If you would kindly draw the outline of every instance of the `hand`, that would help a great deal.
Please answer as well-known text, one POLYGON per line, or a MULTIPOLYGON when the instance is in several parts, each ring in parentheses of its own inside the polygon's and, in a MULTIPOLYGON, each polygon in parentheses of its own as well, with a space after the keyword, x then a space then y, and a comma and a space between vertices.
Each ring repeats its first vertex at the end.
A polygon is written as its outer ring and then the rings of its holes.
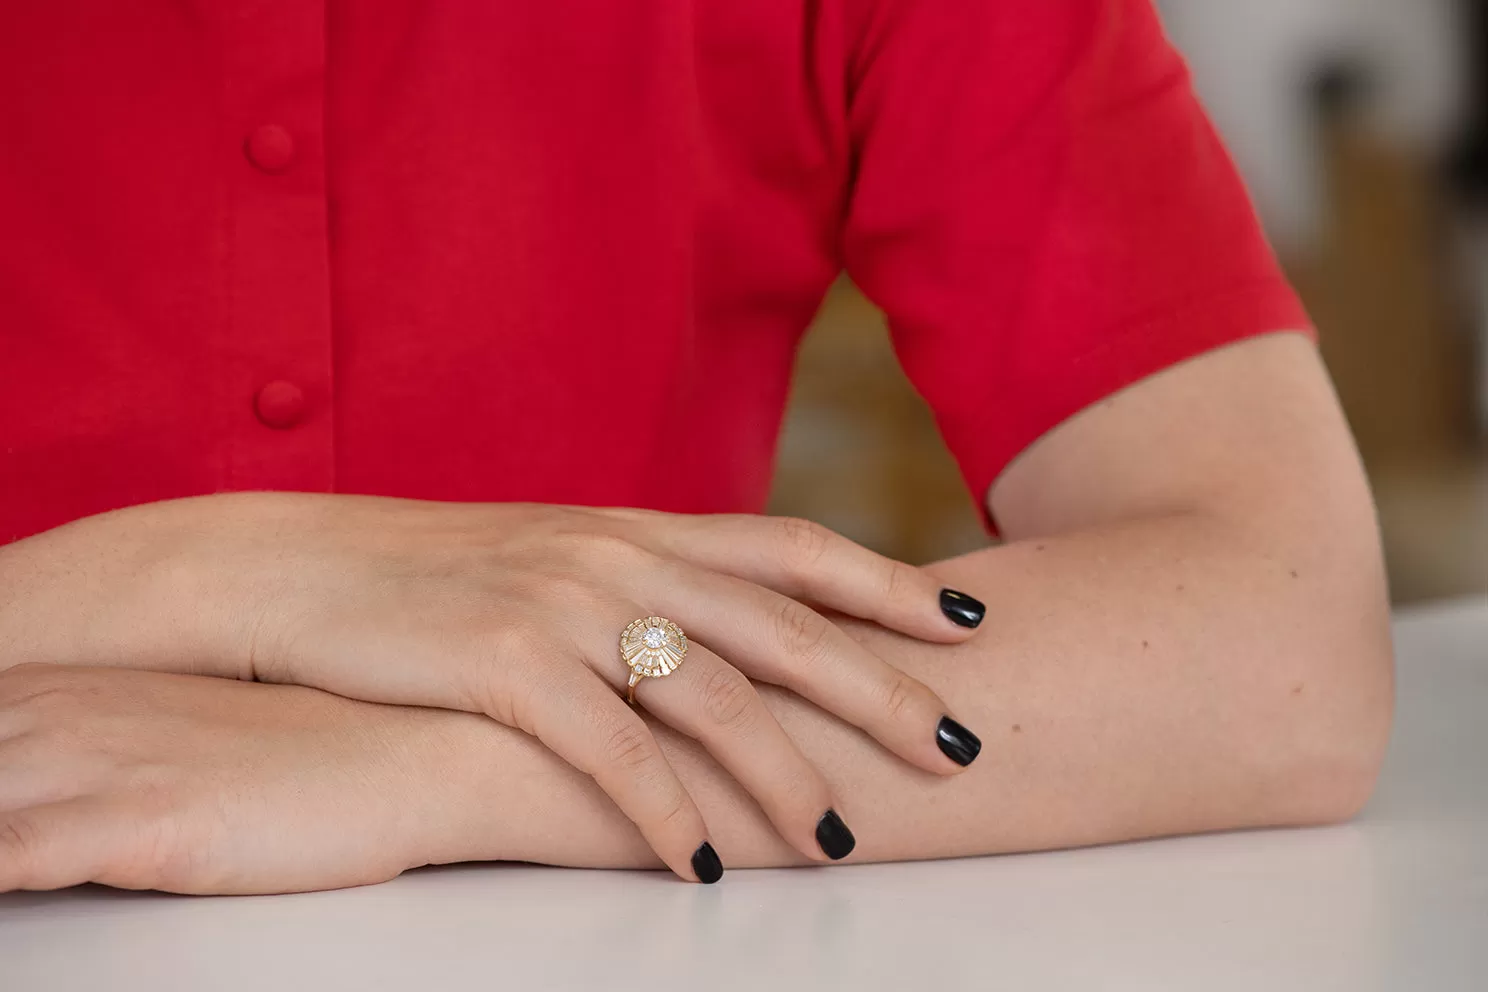
POLYGON ((310 689, 126 670, 24 665, 0 673, 0 890, 58 888, 92 881, 118 887, 196 893, 263 893, 344 887, 382 881, 427 860, 428 834, 460 820, 456 796, 446 796, 413 751, 452 714, 352 701, 310 689))
POLYGON ((697 740, 751 793, 787 842, 815 860, 845 856, 854 844, 829 787, 765 708, 749 679, 782 685, 866 731, 892 751, 930 773, 954 774, 975 755, 976 739, 945 717, 950 710, 932 691, 863 648, 803 602, 810 602, 930 641, 961 642, 980 615, 980 603, 946 595, 927 573, 883 558, 811 524, 749 517, 691 517, 649 512, 514 505, 455 505, 357 497, 271 497, 252 502, 234 526, 217 528, 201 573, 227 562, 245 584, 236 601, 258 604, 242 637, 242 667, 259 680, 305 685, 368 701, 461 709, 484 714, 533 735, 596 781, 636 825, 664 862, 685 879, 718 875, 704 820, 641 718, 620 697, 629 673, 618 655, 618 635, 634 619, 656 614, 676 620, 693 640, 685 664, 666 678, 642 680, 636 700, 662 721, 697 740))

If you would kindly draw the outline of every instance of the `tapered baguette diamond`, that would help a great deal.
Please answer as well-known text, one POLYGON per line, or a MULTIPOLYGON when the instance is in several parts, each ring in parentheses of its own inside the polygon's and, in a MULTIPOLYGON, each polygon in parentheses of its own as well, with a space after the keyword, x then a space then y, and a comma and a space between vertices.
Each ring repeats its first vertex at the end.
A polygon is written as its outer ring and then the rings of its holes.
POLYGON ((688 640, 684 632, 672 622, 662 617, 651 616, 638 619, 627 626, 620 638, 621 657, 634 674, 627 688, 627 700, 634 703, 634 687, 639 678, 664 677, 675 671, 685 658, 688 647, 688 640))

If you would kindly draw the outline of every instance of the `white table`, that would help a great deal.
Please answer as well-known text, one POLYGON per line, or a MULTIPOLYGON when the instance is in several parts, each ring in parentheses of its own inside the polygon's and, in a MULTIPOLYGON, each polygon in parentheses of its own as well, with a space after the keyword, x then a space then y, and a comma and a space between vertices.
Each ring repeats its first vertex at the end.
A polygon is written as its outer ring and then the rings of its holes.
POLYGON ((456 989, 707 990, 1125 990, 1488 990, 1488 600, 1413 611, 1398 622, 1399 709, 1396 735, 1380 791, 1361 820, 1342 827, 1198 837, 1089 850, 935 863, 731 873, 720 886, 688 886, 659 873, 588 872, 507 866, 471 866, 419 871, 384 885, 346 892, 274 897, 200 899, 86 889, 0 897, 0 988, 7 992, 54 990, 449 990, 456 989))

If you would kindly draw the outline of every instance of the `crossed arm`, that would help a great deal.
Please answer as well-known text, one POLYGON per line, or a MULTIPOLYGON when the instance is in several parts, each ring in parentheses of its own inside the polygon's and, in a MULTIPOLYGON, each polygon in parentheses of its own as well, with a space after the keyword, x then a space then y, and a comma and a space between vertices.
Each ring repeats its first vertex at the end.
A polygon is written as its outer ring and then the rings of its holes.
MULTIPOLYGON (((947 777, 916 767, 858 729, 784 690, 760 686, 765 704, 825 780, 858 839, 854 860, 914 859, 1035 849, 1248 826, 1318 823, 1349 817, 1369 796, 1389 730, 1392 682, 1387 600, 1371 502, 1351 441, 1315 351, 1301 336, 1277 334, 1227 347, 1153 377, 1065 423, 1026 452, 995 484, 989 504, 1009 543, 930 567, 938 578, 990 604, 977 636, 958 644, 929 644, 856 619, 839 621, 852 637, 953 704, 958 719, 982 735, 982 756, 963 773, 947 777)), ((594 782, 532 737, 474 714, 354 701, 312 689, 150 673, 24 665, 0 678, 0 888, 57 886, 85 880, 190 891, 274 891, 372 882, 419 864, 489 858, 610 867, 658 865, 650 845, 594 782), (83 817, 46 789, 63 778, 90 790, 83 817)), ((805 863, 752 799, 701 745, 653 722, 656 738, 707 822, 713 844, 729 867, 805 863)))

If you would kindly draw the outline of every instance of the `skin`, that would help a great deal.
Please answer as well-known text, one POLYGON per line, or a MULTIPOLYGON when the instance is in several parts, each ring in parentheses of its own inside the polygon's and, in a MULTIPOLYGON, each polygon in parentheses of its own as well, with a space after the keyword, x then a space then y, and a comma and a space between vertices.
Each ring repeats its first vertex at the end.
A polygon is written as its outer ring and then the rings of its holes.
MULTIPOLYGON (((1372 505, 1352 443, 1314 349, 1301 336, 1277 334, 1224 348, 1148 379, 1051 431, 1002 474, 989 498, 1008 543, 916 572, 927 590, 950 584, 991 604, 987 622, 971 637, 936 628, 922 597, 836 596, 835 628, 928 693, 984 738, 983 756, 958 776, 898 747, 780 686, 757 685, 758 697, 859 837, 851 860, 916 859, 1039 849, 1229 828, 1334 822, 1352 815, 1370 795, 1388 735, 1393 690, 1388 605, 1372 505)), ((178 607, 146 619, 119 605, 121 575, 97 564, 104 548, 62 540, 19 544, 0 552, 0 657, 16 662, 0 679, 0 888, 54 888, 83 881, 194 892, 288 891, 375 882, 417 865, 487 858, 602 867, 657 866, 654 844, 590 776, 528 733, 475 713, 355 700, 313 689, 188 675, 220 663, 180 664, 179 658, 220 658, 214 630, 258 629, 263 610, 214 586, 240 570, 166 570, 178 607), (68 665, 110 651, 134 664, 160 643, 171 644, 166 674, 68 665)), ((649 715, 650 730, 728 867, 806 863, 814 852, 779 824, 710 747, 649 715)), ((798 557, 775 593, 821 601, 799 578, 831 575, 835 543, 801 527, 798 557)), ((776 556, 728 553, 709 573, 745 572, 776 556)), ((832 640, 847 672, 879 671, 832 640)))
POLYGON ((758 801, 782 836, 809 858, 841 857, 844 845, 819 843, 816 824, 836 805, 832 790, 767 710, 751 679, 784 686, 873 735, 884 747, 932 774, 951 775, 962 769, 936 746, 937 728, 948 707, 926 686, 892 667, 799 599, 859 615, 928 640, 955 643, 971 634, 939 610, 940 587, 931 576, 801 522, 524 505, 450 504, 344 496, 253 494, 160 503, 96 517, 30 541, 15 565, 30 587, 11 600, 11 661, 125 666, 310 686, 366 701, 466 710, 528 733, 597 782, 679 876, 696 877, 691 859, 708 837, 707 825, 641 716, 618 697, 631 672, 617 662, 616 634, 637 617, 662 614, 680 619, 694 636, 681 669, 635 688, 644 710, 703 744, 758 801), (56 550, 100 548, 82 567, 103 585, 98 615, 62 623, 27 621, 72 598, 80 572, 56 550))

